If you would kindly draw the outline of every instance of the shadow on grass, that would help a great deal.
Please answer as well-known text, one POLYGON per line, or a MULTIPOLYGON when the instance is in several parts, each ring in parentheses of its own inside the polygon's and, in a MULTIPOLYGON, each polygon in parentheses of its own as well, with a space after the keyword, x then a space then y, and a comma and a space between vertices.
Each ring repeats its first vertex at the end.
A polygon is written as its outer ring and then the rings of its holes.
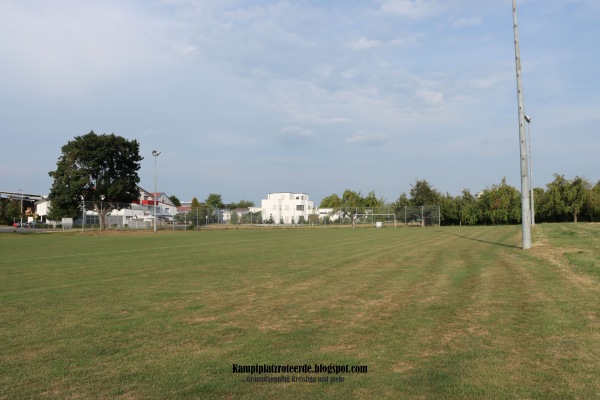
POLYGON ((495 245, 504 247, 520 249, 522 247, 513 245, 498 242, 494 242, 481 239, 474 238, 461 235, 453 233, 445 232, 441 232, 441 233, 458 237, 483 243, 495 245))

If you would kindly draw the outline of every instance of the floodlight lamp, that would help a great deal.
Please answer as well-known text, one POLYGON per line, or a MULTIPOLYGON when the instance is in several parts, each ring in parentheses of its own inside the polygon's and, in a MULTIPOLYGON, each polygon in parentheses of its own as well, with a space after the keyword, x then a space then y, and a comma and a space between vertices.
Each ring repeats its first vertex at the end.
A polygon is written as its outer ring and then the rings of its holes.
POLYGON ((527 123, 530 123, 532 119, 530 116, 526 115, 524 115, 524 119, 525 119, 527 123))
POLYGON ((152 153, 152 155, 156 157, 160 155, 162 153, 159 151, 153 150, 152 153))

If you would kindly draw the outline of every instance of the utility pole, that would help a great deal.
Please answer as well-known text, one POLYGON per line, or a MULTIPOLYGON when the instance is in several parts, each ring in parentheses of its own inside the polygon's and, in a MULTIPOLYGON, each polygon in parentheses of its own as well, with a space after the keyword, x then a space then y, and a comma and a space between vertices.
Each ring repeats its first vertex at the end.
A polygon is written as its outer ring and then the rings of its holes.
POLYGON ((512 0, 515 56, 516 70, 517 90, 518 108, 519 133, 520 149, 520 163, 521 185, 522 228, 522 248, 526 250, 531 248, 531 223, 529 182, 527 146, 526 133, 525 129, 524 106, 522 88, 521 63, 517 21, 516 6, 516 0, 512 0))

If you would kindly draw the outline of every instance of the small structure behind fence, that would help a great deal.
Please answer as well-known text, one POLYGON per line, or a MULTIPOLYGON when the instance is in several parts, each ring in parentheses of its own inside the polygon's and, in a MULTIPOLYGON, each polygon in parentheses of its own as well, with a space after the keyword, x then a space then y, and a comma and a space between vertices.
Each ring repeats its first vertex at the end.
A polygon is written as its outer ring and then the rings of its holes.
POLYGON ((431 205, 427 206, 407 206, 401 207, 396 210, 396 214, 399 221, 406 226, 416 226, 420 227, 433 226, 440 226, 441 218, 440 209, 440 205, 431 205))

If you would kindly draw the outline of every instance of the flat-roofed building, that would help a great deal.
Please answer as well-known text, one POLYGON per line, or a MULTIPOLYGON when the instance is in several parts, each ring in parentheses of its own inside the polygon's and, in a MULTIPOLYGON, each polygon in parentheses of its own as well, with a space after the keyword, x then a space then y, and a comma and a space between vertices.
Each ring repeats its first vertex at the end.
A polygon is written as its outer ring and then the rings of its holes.
POLYGON ((268 194, 266 199, 261 200, 261 211, 263 221, 272 221, 277 224, 287 224, 300 223, 308 221, 308 217, 314 210, 314 206, 313 201, 309 199, 309 195, 305 193, 278 192, 268 194))

